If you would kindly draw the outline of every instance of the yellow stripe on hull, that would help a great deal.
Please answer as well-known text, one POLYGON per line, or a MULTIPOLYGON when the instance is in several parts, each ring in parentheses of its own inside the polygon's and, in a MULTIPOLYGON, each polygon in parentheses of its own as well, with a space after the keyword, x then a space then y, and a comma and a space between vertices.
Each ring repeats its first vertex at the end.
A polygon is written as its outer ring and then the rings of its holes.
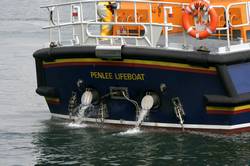
POLYGON ((114 64, 119 63, 130 64, 147 65, 152 65, 165 67, 169 67, 182 68, 196 70, 200 70, 214 72, 216 71, 216 68, 214 67, 205 68, 201 67, 195 67, 188 64, 184 64, 169 62, 150 61, 146 60, 133 60, 125 59, 122 61, 116 62, 118 61, 112 61, 104 60, 93 58, 76 58, 72 59, 56 59, 55 61, 51 62, 43 62, 44 65, 51 65, 63 63, 82 63, 112 63, 114 64))
POLYGON ((208 106, 205 108, 209 111, 230 111, 234 112, 241 111, 246 109, 250 109, 250 104, 248 105, 239 106, 233 107, 226 107, 212 106, 208 106))

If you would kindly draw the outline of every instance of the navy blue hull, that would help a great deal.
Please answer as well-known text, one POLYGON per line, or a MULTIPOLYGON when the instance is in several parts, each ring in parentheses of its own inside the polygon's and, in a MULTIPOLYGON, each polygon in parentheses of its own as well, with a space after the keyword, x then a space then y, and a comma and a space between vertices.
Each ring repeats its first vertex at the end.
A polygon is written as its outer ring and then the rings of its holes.
MULTIPOLYGON (((107 108, 107 114, 105 118, 111 120, 136 121, 136 106, 125 98, 120 99, 112 98, 109 91, 113 87, 127 89, 129 98, 136 101, 140 105, 142 98, 148 92, 154 92, 160 97, 160 103, 158 107, 151 110, 145 121, 147 122, 179 124, 179 120, 175 115, 172 99, 178 97, 185 111, 184 124, 207 125, 234 125, 248 123, 250 122, 250 115, 248 104, 249 100, 242 102, 234 102, 234 97, 230 96, 229 86, 225 86, 226 82, 221 73, 220 68, 212 66, 208 67, 194 66, 184 63, 161 61, 126 59, 122 61, 117 61, 101 60, 97 58, 60 58, 62 59, 50 61, 43 61, 38 72, 43 79, 39 78, 42 85, 37 85, 41 87, 53 87, 57 94, 53 96, 45 95, 51 113, 62 115, 69 115, 69 101, 73 93, 77 93, 77 105, 80 105, 82 95, 87 88, 95 89, 99 94, 101 101, 107 108), (160 89, 162 85, 165 85, 164 90, 160 89), (83 85, 78 85, 80 79, 83 85), (216 95, 216 101, 214 101, 213 95, 216 95)), ((93 118, 98 118, 98 112, 100 108, 100 103, 95 106, 93 113, 88 117, 93 118)), ((229 71, 229 76, 235 73, 232 66, 229 71)), ((235 82, 232 78, 231 82, 235 82)))
MULTIPOLYGON (((160 108, 150 113, 150 121, 165 123, 178 123, 178 120, 175 115, 171 101, 172 98, 179 97, 184 107, 186 113, 185 122, 187 123, 202 124, 231 124, 231 118, 226 116, 218 117, 211 116, 206 113, 206 106, 204 102, 204 94, 219 94, 224 95, 225 93, 224 89, 219 79, 217 74, 207 74, 168 70, 131 67, 110 67, 99 65, 90 65, 86 66, 66 66, 47 68, 45 71, 49 86, 55 87, 59 90, 60 98, 60 105, 50 107, 52 113, 63 114, 68 114, 68 102, 71 96, 72 91, 83 93, 80 89, 77 88, 77 81, 80 79, 84 81, 86 87, 94 87, 100 94, 102 96, 109 93, 109 87, 128 87, 129 93, 129 97, 139 103, 146 91, 153 91, 159 94, 161 99, 161 103, 160 108), (109 79, 91 78, 90 72, 115 73, 119 73, 143 73, 145 80, 132 80, 122 81, 114 79, 109 79), (160 84, 165 83, 167 87, 166 92, 162 93, 160 91, 160 84)), ((107 102, 109 110, 109 118, 118 120, 122 119, 131 121, 135 120, 135 108, 128 100, 111 99, 107 102)), ((81 101, 79 97, 77 101, 81 101)))

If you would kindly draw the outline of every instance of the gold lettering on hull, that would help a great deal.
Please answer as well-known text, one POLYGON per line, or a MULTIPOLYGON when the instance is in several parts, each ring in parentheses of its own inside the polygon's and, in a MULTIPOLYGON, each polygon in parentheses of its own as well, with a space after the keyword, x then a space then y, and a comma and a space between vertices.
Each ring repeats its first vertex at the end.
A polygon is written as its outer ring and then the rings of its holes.
POLYGON ((91 78, 100 79, 113 79, 113 73, 107 72, 90 72, 90 76, 91 78))
POLYGON ((144 81, 145 78, 145 74, 143 73, 119 73, 103 72, 90 72, 90 77, 94 79, 112 80, 116 80, 133 81, 144 81))

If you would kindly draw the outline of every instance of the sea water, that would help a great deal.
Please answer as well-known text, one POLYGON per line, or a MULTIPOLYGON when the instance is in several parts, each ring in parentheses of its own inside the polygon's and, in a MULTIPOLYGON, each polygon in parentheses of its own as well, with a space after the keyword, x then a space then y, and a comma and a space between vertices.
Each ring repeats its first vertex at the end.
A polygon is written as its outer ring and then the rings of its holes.
POLYGON ((212 165, 250 165, 250 134, 246 134, 227 136, 213 134, 194 132, 157 132, 140 130, 140 132, 131 131, 130 134, 118 134, 127 130, 125 129, 119 129, 101 128, 98 126, 72 126, 69 121, 52 119, 43 97, 38 96, 35 92, 36 86, 35 63, 31 53, 44 46, 44 43, 48 42, 48 33, 40 29, 47 24, 47 19, 46 10, 39 9, 40 5, 50 2, 52 3, 57 1, 33 0, 0 0, 0 7, 0 79, 0 166, 24 165, 22 166, 36 165, 134 165, 212 165))

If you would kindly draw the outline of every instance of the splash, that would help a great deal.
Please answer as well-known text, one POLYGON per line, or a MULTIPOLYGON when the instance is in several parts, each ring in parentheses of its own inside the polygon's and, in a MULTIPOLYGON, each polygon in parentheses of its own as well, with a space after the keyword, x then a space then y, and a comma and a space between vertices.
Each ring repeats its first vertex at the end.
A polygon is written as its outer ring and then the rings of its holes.
POLYGON ((135 135, 141 133, 142 133, 142 129, 141 131, 139 127, 135 127, 133 128, 126 130, 128 131, 118 133, 117 135, 123 135, 121 136, 126 135, 135 135))
POLYGON ((72 128, 86 128, 87 126, 88 125, 83 123, 79 124, 74 122, 71 122, 68 126, 72 128))
POLYGON ((75 118, 75 122, 79 122, 80 123, 84 121, 85 121, 85 113, 89 106, 85 106, 87 105, 83 106, 80 106, 80 107, 77 117, 75 118))
POLYGON ((89 106, 90 105, 83 105, 85 106, 80 106, 80 108, 78 114, 79 119, 80 118, 84 118, 85 116, 85 112, 89 106))
POLYGON ((140 126, 142 122, 143 122, 149 111, 150 110, 143 109, 142 108, 138 117, 138 119, 134 128, 128 129, 128 130, 124 132, 121 132, 117 135, 134 135, 142 132, 142 130, 140 130, 140 126))
POLYGON ((89 106, 81 106, 78 113, 77 117, 74 118, 74 122, 71 122, 69 125, 69 127, 79 128, 83 128, 87 127, 87 124, 82 123, 85 121, 85 112, 89 106))

